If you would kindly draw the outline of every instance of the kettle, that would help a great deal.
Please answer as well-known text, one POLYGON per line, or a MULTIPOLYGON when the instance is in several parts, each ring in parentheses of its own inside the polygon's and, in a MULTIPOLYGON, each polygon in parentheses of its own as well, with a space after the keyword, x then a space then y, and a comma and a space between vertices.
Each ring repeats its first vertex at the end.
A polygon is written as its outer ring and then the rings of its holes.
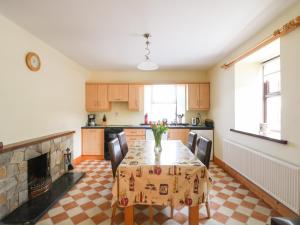
POLYGON ((200 118, 196 117, 193 117, 192 120, 192 125, 194 126, 199 125, 200 121, 200 118))

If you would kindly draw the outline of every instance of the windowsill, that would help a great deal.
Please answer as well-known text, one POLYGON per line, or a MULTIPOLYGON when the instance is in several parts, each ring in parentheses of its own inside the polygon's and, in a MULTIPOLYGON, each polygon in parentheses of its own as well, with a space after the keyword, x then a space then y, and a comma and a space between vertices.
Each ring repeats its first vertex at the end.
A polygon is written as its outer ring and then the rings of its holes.
POLYGON ((256 134, 234 129, 230 129, 230 131, 246 135, 262 139, 274 142, 281 144, 285 144, 284 145, 288 144, 288 141, 287 140, 283 140, 279 138, 274 137, 274 135, 265 135, 257 133, 256 134))

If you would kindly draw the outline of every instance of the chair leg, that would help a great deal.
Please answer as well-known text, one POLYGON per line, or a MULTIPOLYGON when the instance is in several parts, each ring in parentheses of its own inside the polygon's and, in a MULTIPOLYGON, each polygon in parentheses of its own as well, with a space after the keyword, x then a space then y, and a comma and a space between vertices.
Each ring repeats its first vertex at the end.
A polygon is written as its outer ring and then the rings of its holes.
POLYGON ((170 211, 170 218, 173 219, 174 208, 172 204, 171 206, 170 211))
POLYGON ((153 225, 153 208, 150 204, 149 209, 149 215, 150 221, 150 225, 153 225))
POLYGON ((116 202, 113 206, 112 213, 111 221, 111 225, 113 224, 113 221, 115 217, 117 205, 116 202))
POLYGON ((210 207, 209 202, 208 200, 205 204, 208 218, 210 218, 210 207))

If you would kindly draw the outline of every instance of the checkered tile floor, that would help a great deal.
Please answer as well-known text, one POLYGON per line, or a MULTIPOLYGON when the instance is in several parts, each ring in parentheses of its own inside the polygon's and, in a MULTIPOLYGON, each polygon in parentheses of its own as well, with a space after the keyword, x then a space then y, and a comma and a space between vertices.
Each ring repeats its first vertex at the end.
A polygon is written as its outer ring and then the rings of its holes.
MULTIPOLYGON (((111 210, 111 201, 112 196, 111 191, 113 180, 109 161, 85 161, 76 167, 76 171, 86 171, 85 177, 76 185, 53 207, 44 216, 36 225, 68 225, 79 224, 81 225, 110 224, 111 210)), ((260 199, 231 177, 220 168, 212 163, 210 170, 214 183, 212 190, 210 191, 211 213, 212 215, 210 219, 206 219, 206 211, 204 206, 200 208, 200 217, 199 224, 216 225, 221 224, 232 225, 247 224, 251 225, 270 224, 270 216, 275 216, 279 214, 273 210, 260 199)), ((188 224, 188 207, 174 209, 174 219, 169 219, 170 211, 170 207, 154 207, 154 218, 155 224, 188 224)), ((137 207, 135 209, 135 222, 138 224, 148 224, 148 207, 137 207)), ((115 224, 123 224, 124 214, 122 210, 118 209, 115 219, 115 224)))

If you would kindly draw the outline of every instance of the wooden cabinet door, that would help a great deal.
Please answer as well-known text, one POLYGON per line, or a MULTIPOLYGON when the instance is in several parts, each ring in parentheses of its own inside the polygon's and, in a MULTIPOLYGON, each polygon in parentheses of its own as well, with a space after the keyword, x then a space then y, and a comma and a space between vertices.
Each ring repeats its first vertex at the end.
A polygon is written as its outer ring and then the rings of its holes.
POLYGON ((110 102, 117 101, 128 101, 128 84, 110 84, 108 87, 108 98, 110 102))
POLYGON ((86 111, 91 112, 96 112, 98 108, 98 99, 97 94, 98 96, 98 85, 96 84, 86 84, 86 111))
POLYGON ((177 129, 169 129, 168 132, 168 139, 171 140, 181 140, 185 145, 187 142, 188 137, 189 129, 179 129, 175 128, 177 129))
POLYGON ((126 137, 131 136, 145 136, 146 132, 145 129, 124 129, 124 130, 126 137))
POLYGON ((129 85, 129 93, 128 106, 129 110, 134 111, 141 111, 142 107, 143 99, 143 86, 141 85, 129 85))
POLYGON ((201 84, 200 85, 200 95, 199 108, 202 110, 208 110, 210 107, 210 84, 208 83, 203 83, 201 84))
POLYGON ((188 99, 187 97, 188 105, 188 109, 191 110, 199 109, 200 105, 200 85, 198 84, 188 84, 188 99))
POLYGON ((104 129, 82 129, 82 155, 104 155, 104 129))
POLYGON ((97 96, 98 102, 98 111, 105 111, 110 110, 110 104, 108 100, 108 85, 106 84, 98 84, 98 98, 97 96))
POLYGON ((146 132, 145 129, 124 129, 125 135, 126 135, 127 143, 129 148, 133 147, 135 142, 139 140, 145 140, 145 136, 146 132))

